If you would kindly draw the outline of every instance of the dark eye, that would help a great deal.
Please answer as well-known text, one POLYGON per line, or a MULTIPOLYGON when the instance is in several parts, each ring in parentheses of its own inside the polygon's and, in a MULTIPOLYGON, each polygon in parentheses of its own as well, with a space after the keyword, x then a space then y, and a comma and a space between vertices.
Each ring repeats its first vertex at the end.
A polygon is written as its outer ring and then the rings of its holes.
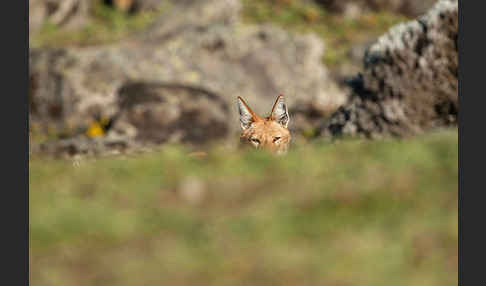
POLYGON ((281 139, 281 137, 277 137, 279 136, 275 137, 274 136, 273 142, 275 142, 281 139))
POLYGON ((255 143, 260 144, 260 140, 255 138, 252 138, 249 140, 255 143))

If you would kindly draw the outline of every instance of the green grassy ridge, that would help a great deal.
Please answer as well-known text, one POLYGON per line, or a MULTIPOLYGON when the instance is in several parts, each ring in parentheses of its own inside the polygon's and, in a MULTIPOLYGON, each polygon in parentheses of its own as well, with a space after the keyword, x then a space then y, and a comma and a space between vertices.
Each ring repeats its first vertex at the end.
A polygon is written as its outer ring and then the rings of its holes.
POLYGON ((31 159, 29 172, 31 279, 37 285, 150 285, 164 283, 183 285, 387 285, 457 285, 457 210, 458 166, 457 131, 441 131, 404 140, 388 139, 374 141, 351 139, 333 142, 320 141, 294 146, 287 156, 277 157, 261 152, 230 151, 220 148, 211 149, 205 160, 189 158, 185 149, 179 146, 169 146, 158 152, 128 158, 118 157, 89 160, 74 168, 71 162, 37 157, 31 159), (192 180, 203 187, 203 199, 193 202, 184 196, 184 185, 192 180))

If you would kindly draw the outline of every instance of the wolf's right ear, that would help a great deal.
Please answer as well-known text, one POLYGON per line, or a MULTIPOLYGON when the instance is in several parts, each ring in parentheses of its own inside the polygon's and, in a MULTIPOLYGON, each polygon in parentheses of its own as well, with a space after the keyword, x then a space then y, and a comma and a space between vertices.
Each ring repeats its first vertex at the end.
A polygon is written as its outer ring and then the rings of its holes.
POLYGON ((241 128, 244 130, 248 129, 252 123, 256 121, 256 115, 251 109, 245 102, 242 98, 238 96, 237 99, 238 110, 239 110, 241 128))
POLYGON ((283 95, 279 95, 276 100, 272 109, 271 114, 271 118, 286 128, 287 128, 289 121, 289 116, 286 104, 285 105, 285 100, 283 95))

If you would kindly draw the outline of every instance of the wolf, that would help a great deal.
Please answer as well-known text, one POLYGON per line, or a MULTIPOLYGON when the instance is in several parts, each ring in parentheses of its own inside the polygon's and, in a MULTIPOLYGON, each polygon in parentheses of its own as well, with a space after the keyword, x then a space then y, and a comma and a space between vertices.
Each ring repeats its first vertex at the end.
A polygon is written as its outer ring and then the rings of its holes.
POLYGON ((237 96, 237 102, 240 118, 240 123, 242 131, 240 138, 240 143, 244 145, 250 145, 257 149, 261 149, 269 151, 276 154, 286 154, 289 148, 291 139, 291 135, 288 126, 290 118, 284 96, 281 93, 277 98, 272 108, 270 115, 266 117, 262 117, 253 112, 247 103, 241 97, 237 96))

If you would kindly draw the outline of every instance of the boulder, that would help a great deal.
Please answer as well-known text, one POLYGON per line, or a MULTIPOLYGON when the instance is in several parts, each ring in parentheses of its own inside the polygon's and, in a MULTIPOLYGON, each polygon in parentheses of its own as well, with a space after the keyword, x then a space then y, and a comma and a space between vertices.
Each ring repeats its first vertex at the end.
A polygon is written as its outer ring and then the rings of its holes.
POLYGON ((436 128, 457 125, 458 103, 458 48, 457 44, 458 28, 458 2, 453 0, 441 0, 429 12, 413 21, 395 26, 368 49, 364 58, 364 71, 349 82, 352 92, 348 102, 342 106, 332 116, 329 122, 323 125, 320 132, 323 135, 361 135, 367 137, 375 137, 384 135, 403 136, 436 128))
POLYGON ((153 83, 145 82, 126 83, 119 91, 118 102, 119 110, 112 128, 117 134, 131 137, 142 143, 147 142, 157 144, 168 142, 176 142, 204 144, 211 140, 224 138, 228 136, 229 128, 227 122, 231 121, 229 117, 230 109, 227 103, 221 96, 197 87, 185 85, 153 83))

